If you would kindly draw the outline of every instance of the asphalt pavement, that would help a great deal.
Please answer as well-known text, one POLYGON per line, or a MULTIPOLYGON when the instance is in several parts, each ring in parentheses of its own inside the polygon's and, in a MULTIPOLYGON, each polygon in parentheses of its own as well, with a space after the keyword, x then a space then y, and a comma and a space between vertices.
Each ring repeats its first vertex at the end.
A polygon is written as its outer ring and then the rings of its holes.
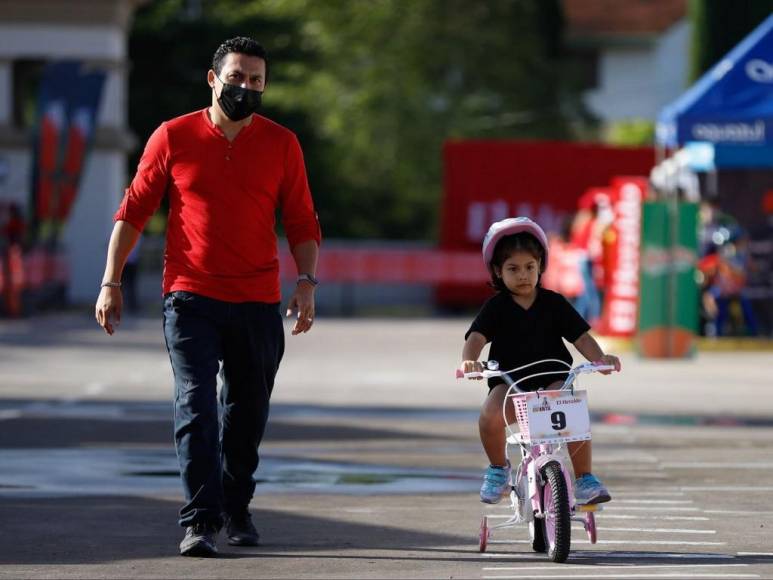
POLYGON ((477 538, 481 515, 500 518, 508 513, 505 505, 485 509, 476 497, 485 460, 477 436, 477 410, 486 390, 478 383, 453 380, 467 319, 318 319, 311 334, 287 338, 286 356, 279 375, 252 508, 263 544, 255 548, 234 548, 221 541, 218 559, 181 558, 176 549, 183 532, 175 523, 182 498, 172 440, 172 381, 158 318, 125 319, 115 337, 104 336, 88 313, 71 313, 0 322, 0 578, 773 578, 773 352, 716 348, 679 361, 642 360, 632 351, 621 352, 622 374, 584 378, 593 418, 594 469, 610 488, 614 500, 597 516, 599 542, 592 546, 581 528, 574 529, 569 563, 556 566, 530 550, 526 528, 497 531, 486 553, 479 553, 477 538))

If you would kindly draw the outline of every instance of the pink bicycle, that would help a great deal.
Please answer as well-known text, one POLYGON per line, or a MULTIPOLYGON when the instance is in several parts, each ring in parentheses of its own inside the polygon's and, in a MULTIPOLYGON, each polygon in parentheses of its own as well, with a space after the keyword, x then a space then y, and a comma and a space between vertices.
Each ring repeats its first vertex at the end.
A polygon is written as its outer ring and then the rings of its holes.
POLYGON ((585 363, 572 368, 564 361, 557 359, 546 359, 506 371, 500 371, 496 360, 483 363, 486 371, 467 373, 457 372, 457 378, 502 378, 509 386, 503 405, 507 436, 507 455, 509 460, 511 446, 518 445, 522 459, 510 472, 510 498, 513 515, 503 523, 490 525, 488 516, 483 517, 480 528, 479 547, 481 552, 485 551, 494 530, 528 524, 532 547, 536 552, 545 552, 551 561, 561 563, 567 561, 571 545, 571 521, 581 521, 592 545, 596 542, 597 536, 594 512, 599 511, 601 506, 576 504, 574 493, 574 480, 568 455, 563 449, 566 442, 591 440, 590 423, 586 392, 574 389, 578 374, 614 370, 614 366, 585 363), (524 391, 518 387, 519 383, 537 376, 567 373, 563 370, 534 373, 513 382, 509 374, 543 363, 559 363, 568 369, 568 376, 560 389, 552 390, 524 391), (507 406, 511 400, 518 423, 510 425, 508 421, 507 406))

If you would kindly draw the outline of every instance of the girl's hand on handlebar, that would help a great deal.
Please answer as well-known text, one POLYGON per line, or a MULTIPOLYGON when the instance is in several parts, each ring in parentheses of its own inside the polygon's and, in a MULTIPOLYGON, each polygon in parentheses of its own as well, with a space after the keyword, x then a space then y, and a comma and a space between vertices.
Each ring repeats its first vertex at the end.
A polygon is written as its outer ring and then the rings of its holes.
MULTIPOLYGON (((461 362, 460 369, 462 373, 483 372, 484 369, 482 364, 478 361, 472 360, 466 360, 461 362)), ((475 380, 481 380, 483 377, 469 377, 470 379, 475 380)))
MULTIPOLYGON (((603 365, 607 365, 614 366, 614 370, 618 372, 621 370, 621 364, 619 359, 616 355, 607 354, 602 356, 599 360, 595 361, 594 360, 594 364, 603 365)), ((607 375, 613 371, 607 370, 605 371, 598 371, 602 373, 602 374, 607 375)))

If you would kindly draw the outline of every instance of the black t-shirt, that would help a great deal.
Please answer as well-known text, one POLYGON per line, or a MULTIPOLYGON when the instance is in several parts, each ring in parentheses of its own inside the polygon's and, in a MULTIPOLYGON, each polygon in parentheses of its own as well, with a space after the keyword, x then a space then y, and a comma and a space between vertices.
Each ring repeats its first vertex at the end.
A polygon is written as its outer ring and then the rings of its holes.
MULTIPOLYGON (((509 293, 500 292, 488 300, 483 306, 466 334, 465 339, 474 331, 479 332, 491 343, 488 360, 498 360, 500 370, 508 370, 543 359, 560 359, 571 365, 573 360, 562 338, 572 343, 591 328, 587 322, 561 294, 542 288, 537 288, 537 298, 528 310, 517 304, 509 293)), ((558 380, 566 380, 567 373, 535 377, 519 384, 520 388, 528 390, 543 388, 558 380)), ((509 376, 515 380, 539 372, 566 370, 565 366, 558 363, 546 363, 532 366, 509 376)), ((502 379, 489 379, 489 388, 501 383, 502 379)))

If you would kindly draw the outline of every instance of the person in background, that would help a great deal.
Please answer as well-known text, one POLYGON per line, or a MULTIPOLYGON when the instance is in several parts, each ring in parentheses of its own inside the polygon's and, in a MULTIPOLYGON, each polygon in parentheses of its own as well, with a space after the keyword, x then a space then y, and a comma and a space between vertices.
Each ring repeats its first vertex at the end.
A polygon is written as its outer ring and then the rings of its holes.
POLYGON ((708 334, 715 336, 734 334, 757 336, 758 332, 756 317, 747 293, 747 282, 749 271, 753 266, 750 260, 748 249, 748 237, 740 228, 736 228, 725 242, 713 253, 700 260, 698 266, 707 282, 704 305, 713 321, 713 327, 708 334), (735 304, 739 311, 736 316, 731 316, 731 309, 735 304), (731 331, 730 326, 741 326, 735 332, 731 331))
POLYGON ((578 313, 592 324, 601 317, 601 297, 598 286, 600 278, 595 269, 601 259, 602 245, 601 247, 599 212, 604 194, 596 190, 589 190, 578 200, 578 209, 571 226, 571 244, 582 252, 579 263, 583 281, 583 293, 578 302, 578 313))
POLYGON ((23 245, 27 227, 20 205, 16 202, 10 202, 6 207, 6 217, 2 226, 2 241, 0 245, 0 261, 2 284, 3 311, 10 317, 18 317, 22 315, 22 294, 24 286, 24 268, 23 245))
POLYGON ((548 234, 548 238, 551 258, 541 279, 543 287, 559 293, 566 297, 578 312, 586 311, 587 307, 582 265, 587 256, 585 251, 575 246, 571 239, 572 216, 569 216, 562 221, 560 232, 548 234))

